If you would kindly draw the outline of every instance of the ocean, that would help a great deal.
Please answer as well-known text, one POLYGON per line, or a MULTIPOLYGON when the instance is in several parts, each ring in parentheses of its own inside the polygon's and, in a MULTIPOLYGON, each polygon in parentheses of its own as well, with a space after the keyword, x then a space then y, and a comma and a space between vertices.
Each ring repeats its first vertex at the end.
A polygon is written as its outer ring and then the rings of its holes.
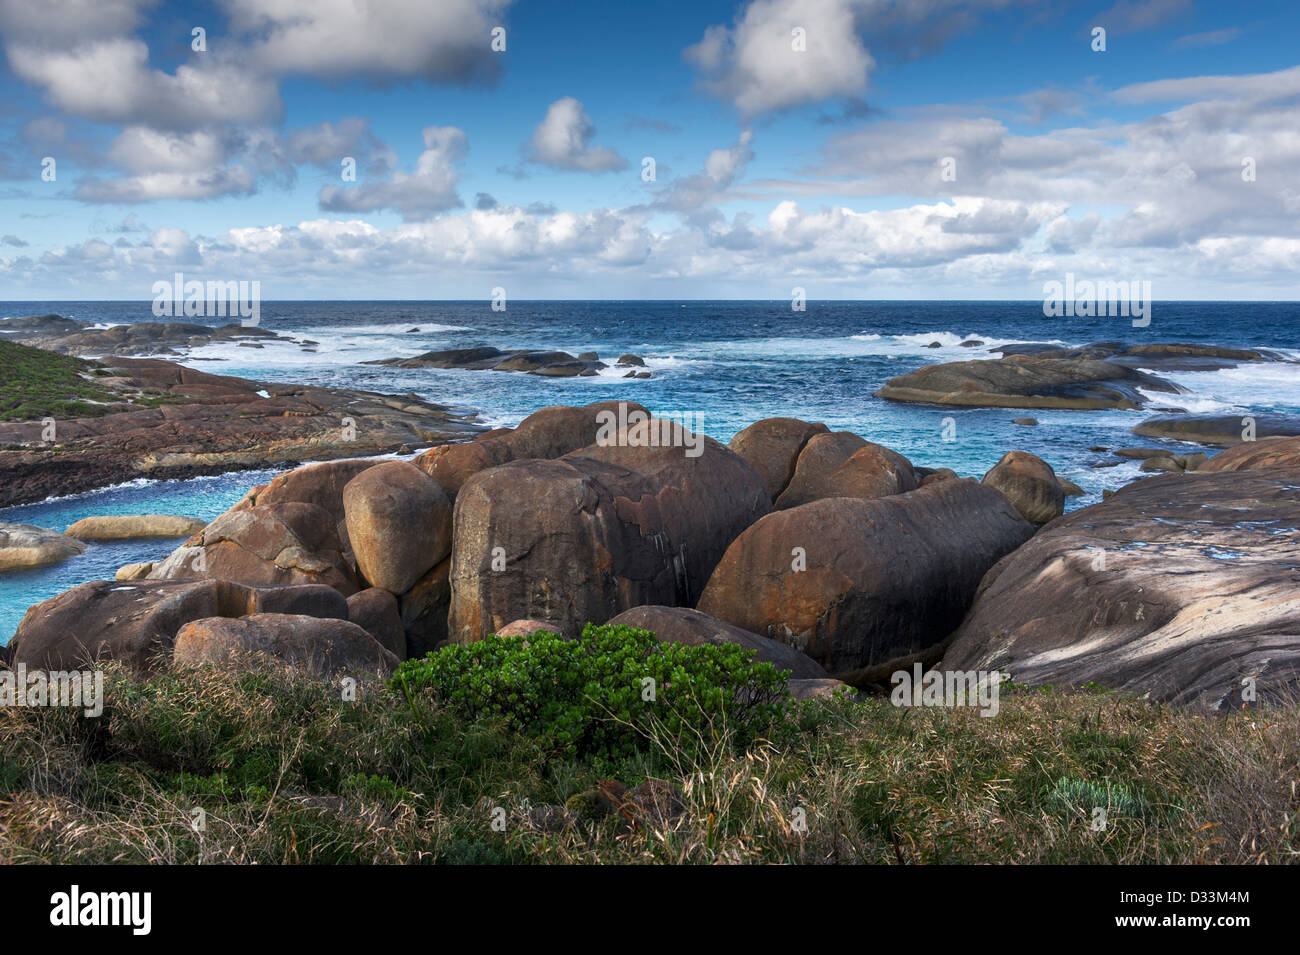
MULTIPOLYGON (((896 449, 918 464, 980 477, 1009 449, 1032 451, 1088 493, 1067 503, 1072 510, 1137 477, 1138 462, 1094 468, 1105 456, 1088 447, 1178 446, 1135 436, 1128 430, 1152 411, 1036 411, 943 408, 887 402, 871 396, 887 379, 926 364, 997 356, 959 343, 974 339, 991 346, 1028 341, 1078 345, 1094 341, 1183 342, 1270 348, 1300 360, 1300 303, 1155 302, 1149 327, 1135 329, 1128 318, 1046 318, 1040 302, 807 302, 806 311, 793 312, 789 302, 695 301, 508 302, 506 311, 492 311, 489 302, 262 302, 260 328, 316 342, 313 352, 291 342, 268 342, 260 349, 227 344, 195 349, 179 361, 206 371, 269 381, 289 381, 402 393, 477 411, 488 426, 509 426, 541 406, 618 399, 639 401, 656 413, 692 413, 705 433, 723 442, 757 418, 782 415, 817 421, 896 449), (598 353, 607 361, 629 351, 644 358, 653 378, 630 381, 612 367, 598 377, 559 379, 511 373, 365 366, 364 361, 479 345, 598 353), (956 419, 954 441, 943 440, 945 417, 956 419), (1038 427, 1017 426, 1011 419, 1031 413, 1038 427)), ((212 519, 275 471, 248 471, 185 481, 146 481, 0 510, 0 520, 62 529, 81 517, 97 514, 170 513, 212 519)), ((1166 374, 1191 393, 1153 396, 1153 403, 1200 413, 1300 413, 1300 364, 1276 364, 1166 374)), ((121 564, 164 557, 176 541, 90 544, 86 553, 54 567, 0 577, 0 644, 8 641, 27 607, 86 580, 109 579, 121 564)), ((150 302, 0 302, 0 318, 49 313, 104 324, 155 321, 150 302)))

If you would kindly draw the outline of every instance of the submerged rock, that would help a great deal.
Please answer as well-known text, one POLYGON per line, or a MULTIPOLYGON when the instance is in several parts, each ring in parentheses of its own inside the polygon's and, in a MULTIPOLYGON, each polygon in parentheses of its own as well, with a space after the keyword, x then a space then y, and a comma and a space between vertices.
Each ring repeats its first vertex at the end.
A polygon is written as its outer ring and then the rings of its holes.
POLYGON ((81 540, 121 540, 141 538, 165 538, 188 537, 202 530, 207 525, 203 520, 173 515, 104 515, 84 518, 69 526, 65 532, 68 536, 81 540))
POLYGON ((0 522, 0 574, 54 565, 86 551, 86 545, 77 540, 55 531, 33 525, 0 522))

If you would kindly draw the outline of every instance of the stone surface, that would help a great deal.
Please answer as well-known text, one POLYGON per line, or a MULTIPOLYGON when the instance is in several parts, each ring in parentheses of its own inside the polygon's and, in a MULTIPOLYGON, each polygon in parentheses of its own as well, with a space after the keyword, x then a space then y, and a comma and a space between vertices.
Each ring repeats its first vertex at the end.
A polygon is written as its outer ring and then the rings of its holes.
POLYGON ((933 652, 958 625, 987 569, 1030 537, 1034 531, 1000 492, 970 480, 951 479, 903 494, 872 500, 830 498, 767 515, 738 537, 716 567, 697 609, 754 633, 776 639, 800 649, 838 677, 912 655, 933 652))
POLYGON ((196 620, 182 626, 175 636, 173 663, 179 666, 216 665, 237 667, 249 654, 265 655, 312 675, 331 676, 341 673, 391 675, 399 661, 360 626, 348 621, 289 614, 258 614, 238 619, 217 617, 196 620))
POLYGON ((1300 470, 1300 438, 1282 438, 1261 439, 1255 442, 1244 443, 1216 454, 1200 465, 1197 470, 1211 472, 1250 470, 1263 467, 1286 467, 1300 470))
POLYGON ((203 520, 174 515, 104 515, 84 518, 73 523, 65 532, 68 536, 81 540, 120 540, 140 538, 166 538, 189 537, 203 529, 207 525, 203 520))
POLYGON ((295 501, 228 511, 150 570, 149 579, 213 578, 256 584, 281 586, 319 583, 333 587, 346 595, 359 590, 353 570, 344 557, 342 545, 328 514, 318 506, 295 501))
POLYGON ((1133 433, 1146 437, 1162 438, 1220 447, 1231 447, 1242 443, 1253 422, 1254 439, 1300 436, 1300 416, 1269 414, 1199 415, 1185 414, 1155 416, 1144 420, 1132 429, 1133 433))
POLYGON ((1021 408, 1093 409, 1108 408, 1134 409, 1143 407, 1148 401, 1139 389, 1178 394, 1178 386, 1164 379, 1117 363, 1090 358, 1069 358, 1016 355, 999 359, 966 361, 932 365, 892 378, 875 395, 890 400, 957 406, 1021 408))
POLYGON ((775 502, 775 509, 785 509, 820 499, 840 497, 871 499, 914 490, 920 483, 909 461, 892 450, 864 440, 845 431, 812 436, 800 456, 794 476, 786 489, 775 502))
POLYGON ((943 659, 944 669, 1001 669, 1022 683, 1079 686, 1088 682, 1212 711, 1241 705, 1243 680, 1254 680, 1260 701, 1294 703, 1300 688, 1300 506, 1294 469, 1269 468, 1233 473, 1194 472, 1153 477, 1131 484, 1099 503, 1059 519, 988 573, 972 608, 943 659))
POLYGON ((58 532, 33 525, 0 522, 0 574, 48 566, 62 562, 85 551, 87 545, 58 532))
POLYGON ((1032 523, 1043 524, 1059 516, 1064 512, 1065 492, 1050 465, 1035 455, 1021 451, 1007 452, 983 477, 981 483, 996 488, 1004 494, 1020 514, 1032 523))
POLYGON ((451 505, 439 484, 418 467, 404 461, 389 461, 365 470, 346 485, 343 496, 348 538, 360 574, 370 585, 397 594, 406 592, 434 566, 451 554, 451 505))
MULTIPOLYGON (((478 639, 519 618, 550 620, 565 633, 578 633, 587 622, 601 623, 629 607, 648 604, 692 605, 729 541, 771 508, 768 488, 741 458, 711 439, 704 439, 699 457, 686 456, 682 446, 634 447, 618 441, 606 447, 592 446, 558 460, 520 460, 481 472, 466 482, 456 500, 449 638, 460 643, 478 639)), ((686 439, 668 427, 669 439, 686 439)))
POLYGON ((45 442, 42 422, 0 422, 0 494, 1 507, 138 479, 178 479, 308 460, 347 458, 438 444, 479 433, 483 429, 464 416, 412 396, 395 396, 357 390, 262 382, 210 374, 160 359, 111 358, 98 361, 96 383, 121 395, 120 411, 100 416, 59 420, 57 445, 45 442))
POLYGON ((346 618, 362 628, 384 647, 395 655, 398 660, 407 659, 407 646, 397 598, 390 592, 377 588, 368 588, 350 596, 346 601, 346 618))
POLYGON ((775 417, 760 420, 737 433, 729 443, 730 449, 742 457, 765 483, 774 502, 785 490, 794 474, 797 461, 806 444, 814 435, 827 433, 829 429, 824 424, 806 422, 795 418, 775 417))

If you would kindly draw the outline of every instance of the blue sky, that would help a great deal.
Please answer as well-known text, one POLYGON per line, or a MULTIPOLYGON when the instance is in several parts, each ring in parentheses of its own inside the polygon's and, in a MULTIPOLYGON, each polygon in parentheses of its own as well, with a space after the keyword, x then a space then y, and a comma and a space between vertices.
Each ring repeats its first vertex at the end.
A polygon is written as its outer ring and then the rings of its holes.
POLYGON ((514 298, 784 298, 798 285, 812 298, 1038 298, 1047 279, 1150 279, 1157 298, 1294 299, 1300 284, 1300 74, 1295 47, 1300 15, 1293 3, 1224 4, 1193 0, 1024 0, 776 0, 647 3, 372 0, 367 16, 353 0, 218 0, 209 4, 129 0, 0 0, 0 299, 149 298, 153 282, 180 269, 200 280, 260 280, 264 298, 483 298, 500 285, 514 298), (357 160, 356 182, 340 177, 344 157, 357 160), (505 52, 490 48, 495 27, 505 28, 505 52), (654 158, 655 181, 642 180, 643 158, 654 158), (194 27, 205 30, 206 50, 192 49, 194 27), (41 178, 47 156, 55 161, 53 182, 41 178), (1105 29, 1105 51, 1095 49, 1095 27, 1105 29))

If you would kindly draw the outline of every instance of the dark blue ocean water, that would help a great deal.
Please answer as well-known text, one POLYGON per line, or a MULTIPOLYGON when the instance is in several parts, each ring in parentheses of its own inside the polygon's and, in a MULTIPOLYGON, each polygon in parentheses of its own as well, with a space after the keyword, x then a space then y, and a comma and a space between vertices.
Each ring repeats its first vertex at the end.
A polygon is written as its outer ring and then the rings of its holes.
MULTIPOLYGON (((1046 318, 1040 302, 809 302, 805 312, 793 312, 789 302, 510 302, 503 313, 482 302, 263 302, 260 326, 294 339, 257 349, 225 345, 195 350, 183 360, 207 371, 265 380, 300 381, 402 393, 479 410, 487 423, 510 425, 542 405, 626 398, 658 411, 697 414, 703 432, 724 441, 757 418, 783 414, 816 420, 895 448, 919 464, 980 476, 1008 449, 1032 450, 1090 493, 1069 506, 1090 503, 1136 476, 1136 464, 1098 470, 1089 466, 1103 457, 1087 448, 1154 443, 1127 433, 1144 412, 1034 412, 1041 425, 1027 429, 1010 423, 1024 411, 899 405, 871 397, 888 378, 925 364, 991 356, 983 349, 958 346, 973 337, 989 345, 1033 341, 1079 344, 1101 340, 1211 343, 1239 347, 1270 347, 1300 358, 1300 303, 1154 303, 1150 326, 1135 329, 1127 318, 1046 318), (644 357, 654 378, 627 381, 612 369, 598 378, 552 379, 520 374, 364 366, 363 361, 480 344, 598 352, 607 359, 629 351, 644 357), (943 418, 956 419, 955 441, 942 441, 943 418)), ((212 519, 268 475, 246 472, 187 482, 146 482, 0 511, 0 519, 60 528, 88 514, 168 512, 212 519)), ((1300 365, 1277 364, 1169 375, 1191 394, 1157 399, 1196 412, 1300 412, 1300 365)), ((169 541, 91 546, 86 554, 53 568, 0 578, 0 641, 7 640, 27 606, 84 580, 108 578, 119 564, 162 557, 172 548, 169 541)), ((155 321, 149 302, 0 302, 0 318, 52 312, 97 323, 155 321)))

